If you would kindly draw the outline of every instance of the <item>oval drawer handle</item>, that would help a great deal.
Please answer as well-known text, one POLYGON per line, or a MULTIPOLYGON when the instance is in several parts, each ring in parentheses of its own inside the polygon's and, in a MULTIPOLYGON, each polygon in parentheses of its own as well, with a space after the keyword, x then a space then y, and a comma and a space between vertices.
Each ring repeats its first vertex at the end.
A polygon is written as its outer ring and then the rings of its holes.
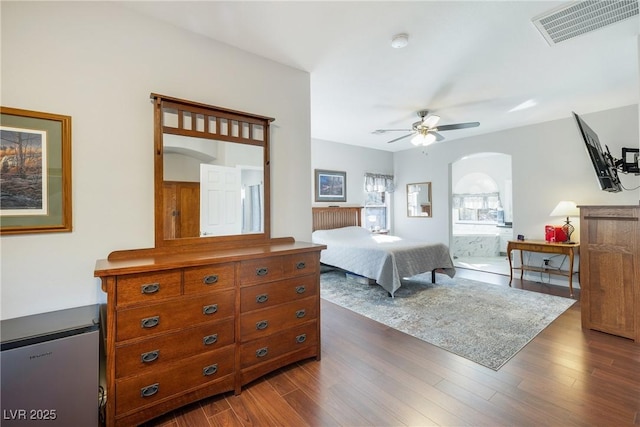
POLYGON ((144 363, 150 363, 158 359, 159 355, 159 350, 154 350, 149 352, 143 353, 141 355, 141 362, 144 363))
POLYGON ((203 376, 208 376, 212 375, 216 373, 218 369, 218 365, 216 364, 214 364, 203 368, 203 376))
POLYGON ((306 289, 305 286, 301 285, 296 287, 295 290, 297 294, 301 294, 305 293, 306 289))
POLYGON ((257 296, 256 297, 256 303, 263 303, 267 302, 268 298, 268 294, 261 294, 257 296))
POLYGON ((258 349, 256 352, 256 357, 261 358, 261 357, 265 357, 268 353, 268 348, 266 347, 265 347, 258 349))
POLYGON ((218 339, 218 335, 217 334, 213 334, 211 335, 210 335, 203 337, 203 344, 208 346, 216 343, 218 339))
POLYGON ((203 282, 205 285, 209 285, 217 283, 219 279, 219 276, 216 274, 211 274, 213 275, 208 275, 203 278, 203 282))
POLYGON ((141 397, 145 398, 150 397, 157 393, 159 390, 159 383, 157 383, 141 388, 141 397))
POLYGON ((268 273, 268 269, 267 267, 264 267, 256 269, 256 275, 259 276, 266 276, 268 273))
POLYGON ((218 310, 218 304, 213 304, 211 305, 203 306, 203 314, 206 315, 210 315, 215 314, 218 310))
POLYGON ((161 316, 152 316, 154 317, 144 318, 141 321, 141 327, 144 328, 151 328, 156 327, 159 323, 159 317, 161 316))
POLYGON ((306 314, 305 308, 300 310, 296 311, 296 317, 299 318, 303 318, 306 314))
POLYGON ((298 269, 298 270, 306 268, 306 263, 304 262, 298 262, 296 265, 296 269, 298 269))
POLYGON ((160 289, 160 284, 158 283, 153 283, 149 284, 145 284, 141 286, 141 293, 144 294, 152 294, 158 292, 160 289))
POLYGON ((256 323, 256 329, 259 330, 263 330, 267 328, 268 326, 268 321, 264 320, 263 320, 256 323))
POLYGON ((306 340, 306 334, 303 334, 296 336, 296 343, 304 343, 306 340))

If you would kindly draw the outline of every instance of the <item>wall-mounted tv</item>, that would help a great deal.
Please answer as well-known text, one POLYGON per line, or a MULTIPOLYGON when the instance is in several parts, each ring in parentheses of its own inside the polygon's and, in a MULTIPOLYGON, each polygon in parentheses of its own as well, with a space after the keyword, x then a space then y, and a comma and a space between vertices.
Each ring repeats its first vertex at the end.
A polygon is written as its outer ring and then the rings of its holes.
POLYGON ((607 148, 606 153, 602 148, 598 136, 574 111, 573 113, 593 166, 601 189, 610 192, 619 192, 623 190, 617 172, 615 161, 607 148))

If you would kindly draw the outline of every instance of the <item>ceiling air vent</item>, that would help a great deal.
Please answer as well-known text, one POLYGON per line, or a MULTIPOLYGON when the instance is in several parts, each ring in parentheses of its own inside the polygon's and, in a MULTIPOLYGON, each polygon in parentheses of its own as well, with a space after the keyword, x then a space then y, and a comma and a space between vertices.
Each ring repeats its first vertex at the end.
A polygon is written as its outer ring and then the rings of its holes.
POLYGON ((609 25, 638 15, 638 0, 587 0, 589 1, 573 2, 537 17, 532 20, 550 46, 596 30, 609 25))

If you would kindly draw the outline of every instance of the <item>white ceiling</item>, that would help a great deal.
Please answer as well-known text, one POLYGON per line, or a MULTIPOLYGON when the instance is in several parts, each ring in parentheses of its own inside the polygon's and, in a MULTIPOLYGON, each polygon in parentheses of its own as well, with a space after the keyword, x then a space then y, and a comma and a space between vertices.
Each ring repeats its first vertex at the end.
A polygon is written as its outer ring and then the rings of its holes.
POLYGON ((386 142, 404 133, 371 134, 379 128, 410 128, 418 110, 428 109, 441 116, 440 125, 479 120, 479 128, 442 132, 447 144, 456 139, 571 116, 571 110, 581 114, 638 103, 639 95, 638 48, 639 16, 550 47, 532 23, 533 18, 567 3, 563 1, 333 1, 256 1, 194 1, 142 1, 125 3, 127 7, 236 47, 311 73, 311 130, 313 138, 392 151, 412 148, 409 138, 390 144, 386 142), (391 37, 398 33, 409 34, 409 45, 402 49, 391 48, 391 37), (509 111, 526 102, 535 103, 534 107, 509 111))

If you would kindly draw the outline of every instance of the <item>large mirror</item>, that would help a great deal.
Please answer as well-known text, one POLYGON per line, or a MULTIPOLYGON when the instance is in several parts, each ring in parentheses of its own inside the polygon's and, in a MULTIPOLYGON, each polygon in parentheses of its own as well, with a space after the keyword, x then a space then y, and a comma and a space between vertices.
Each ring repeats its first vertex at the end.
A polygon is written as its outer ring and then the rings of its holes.
POLYGON ((215 239, 221 242, 234 242, 240 240, 261 240, 269 238, 269 168, 268 151, 269 123, 274 119, 152 94, 156 106, 155 120, 156 124, 155 205, 156 246, 166 246, 202 243, 203 239, 215 239))
POLYGON ((417 183, 407 184, 407 213, 408 217, 432 217, 432 211, 431 182, 423 182, 421 183, 417 183))

